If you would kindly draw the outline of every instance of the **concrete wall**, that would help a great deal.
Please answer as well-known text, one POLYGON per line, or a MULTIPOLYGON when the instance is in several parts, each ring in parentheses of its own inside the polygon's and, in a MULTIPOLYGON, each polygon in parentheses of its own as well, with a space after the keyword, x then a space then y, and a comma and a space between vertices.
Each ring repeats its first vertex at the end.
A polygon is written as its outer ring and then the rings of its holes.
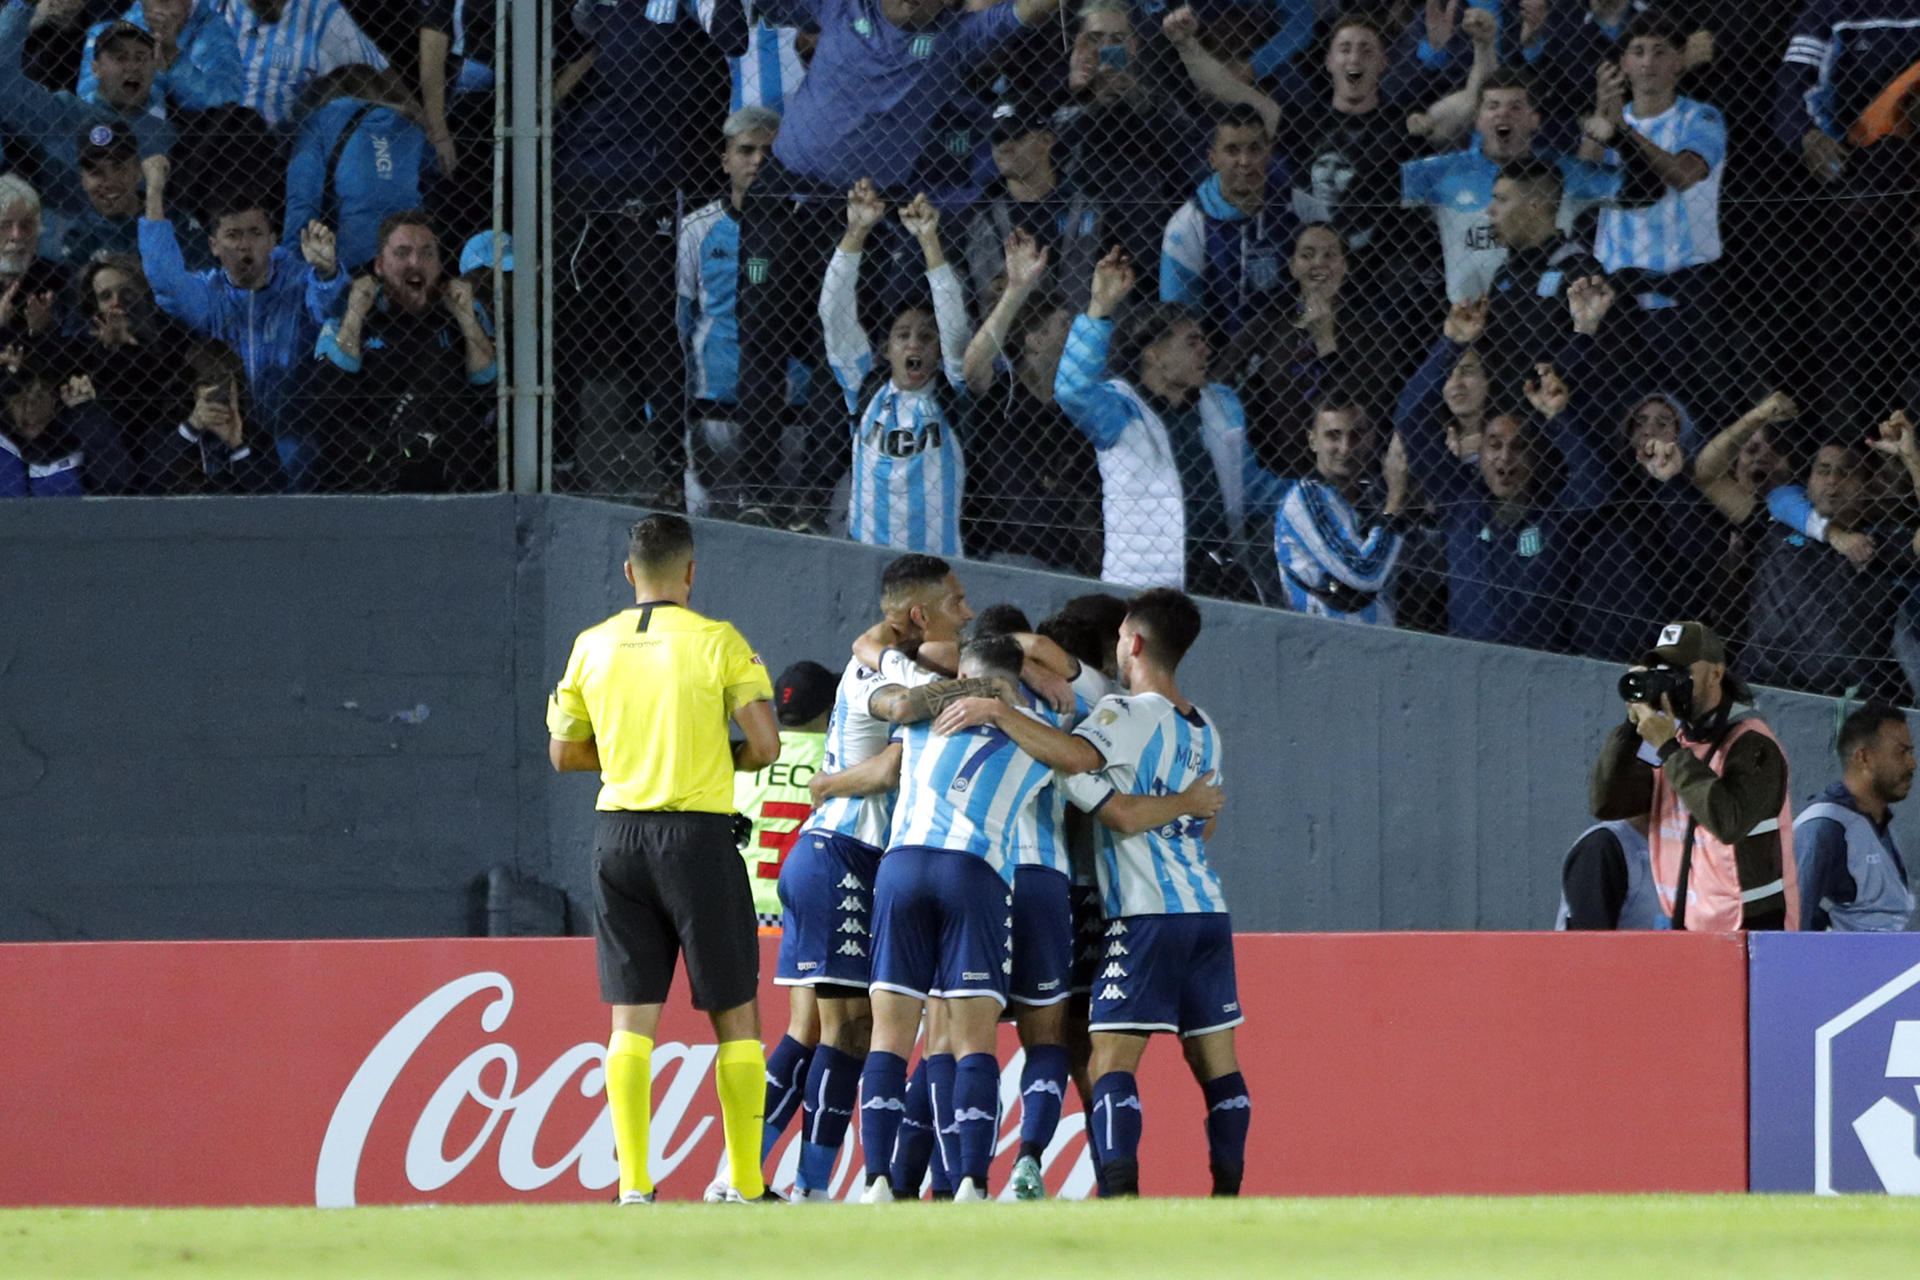
MULTIPOLYGON (((594 780, 548 772, 542 706, 576 632, 632 600, 618 567, 631 508, 576 499, 499 496, 458 499, 114 500, 0 505, 0 939, 436 935, 479 928, 482 878, 495 867, 567 888, 581 923, 594 780)), ((1586 763, 1619 712, 1605 664, 1307 619, 1243 606, 1211 605, 1183 684, 1224 728, 1229 802, 1215 853, 1242 929, 1529 929, 1551 921, 1563 850, 1583 827, 1586 763)), ((773 670, 804 656, 837 667, 851 635, 873 620, 883 551, 720 524, 701 524, 696 607, 736 620, 773 670)), ((1830 778, 1831 703, 1772 693, 1764 701, 1795 762, 1798 797, 1830 778)), ((1038 617, 1088 586, 1075 578, 969 564, 963 578, 976 605, 1011 599, 1038 617)), ((1920 849, 1920 828, 1903 816, 1902 839, 1920 849)))

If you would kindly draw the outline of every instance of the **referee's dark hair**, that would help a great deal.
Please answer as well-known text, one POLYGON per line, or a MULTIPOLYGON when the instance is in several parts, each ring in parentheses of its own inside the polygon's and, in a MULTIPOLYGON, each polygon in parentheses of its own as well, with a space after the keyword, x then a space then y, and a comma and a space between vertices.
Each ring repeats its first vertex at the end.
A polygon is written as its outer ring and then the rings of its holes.
POLYGON ((942 583, 952 569, 946 560, 925 554, 911 553, 896 558, 884 569, 881 581, 881 604, 884 611, 898 608, 909 597, 928 586, 942 583))
POLYGON ((1152 662, 1169 670, 1177 666, 1201 631, 1202 621, 1198 608, 1189 596, 1173 588, 1155 588, 1139 593, 1128 602, 1127 618, 1141 635, 1146 655, 1152 662))
POLYGON ((1883 726, 1889 723, 1905 723, 1905 716, 1899 709, 1883 701, 1874 700, 1868 702, 1848 715, 1839 728, 1835 745, 1837 754, 1843 767, 1849 764, 1854 750, 1873 741, 1883 726))
POLYGON ((990 634, 978 636, 964 643, 960 649, 959 658, 962 668, 982 675, 1001 676, 1018 685, 1025 656, 1017 641, 1009 634, 990 634))
POLYGON ((677 562, 690 558, 695 550, 691 525, 683 516, 658 512, 635 523, 630 530, 628 559, 637 570, 657 570, 674 566, 677 562))

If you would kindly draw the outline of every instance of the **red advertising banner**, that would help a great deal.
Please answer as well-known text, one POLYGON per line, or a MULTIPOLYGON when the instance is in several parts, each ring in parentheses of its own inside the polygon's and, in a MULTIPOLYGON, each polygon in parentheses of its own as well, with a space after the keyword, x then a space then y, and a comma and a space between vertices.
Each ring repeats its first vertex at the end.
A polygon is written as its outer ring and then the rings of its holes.
MULTIPOLYGON (((596 998, 589 940, 446 940, 0 945, 0 1204, 234 1205, 540 1201, 609 1199, 617 1176, 601 1086, 606 1017, 596 998)), ((1238 948, 1241 999, 1248 1016, 1238 1047, 1255 1106, 1246 1190, 1253 1194, 1510 1193, 1745 1189, 1746 1170, 1745 956, 1737 935, 1242 935, 1238 948)), ((697 1197, 722 1160, 712 1033, 676 992, 655 1048, 652 1168, 665 1196, 697 1197)), ((1148 1194, 1205 1194, 1208 1180, 1200 1098, 1175 1044, 1154 1045, 1143 1068, 1143 1183, 1148 1194)), ((1055 1194, 1087 1195, 1092 1181, 1074 1098, 1045 1164, 1055 1194)), ((1019 1058, 1007 1031, 998 1191, 1018 1141, 1019 1058)), ((762 1016, 770 1042, 784 1027, 785 993, 766 984, 762 1016)), ((851 1139, 835 1179, 838 1195, 857 1194, 861 1157, 851 1139)), ((797 1154, 791 1131, 773 1156, 775 1186, 788 1184, 797 1154)))

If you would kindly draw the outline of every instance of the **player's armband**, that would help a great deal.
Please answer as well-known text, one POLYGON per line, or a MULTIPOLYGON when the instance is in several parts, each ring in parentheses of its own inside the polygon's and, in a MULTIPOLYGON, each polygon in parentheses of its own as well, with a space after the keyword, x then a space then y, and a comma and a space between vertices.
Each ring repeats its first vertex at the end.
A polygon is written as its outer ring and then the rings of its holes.
POLYGON ((990 677, 976 677, 945 680, 919 686, 908 691, 896 706, 893 718, 898 723, 917 723, 933 718, 951 703, 967 697, 998 697, 1000 685, 990 677))

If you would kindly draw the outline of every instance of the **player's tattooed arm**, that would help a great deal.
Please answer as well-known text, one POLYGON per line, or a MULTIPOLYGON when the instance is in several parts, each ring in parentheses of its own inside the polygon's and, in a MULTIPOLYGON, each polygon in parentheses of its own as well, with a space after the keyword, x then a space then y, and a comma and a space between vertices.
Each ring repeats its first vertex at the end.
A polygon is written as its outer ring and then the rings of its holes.
POLYGON ((1095 815, 1103 825, 1124 837, 1163 826, 1188 816, 1208 819, 1206 833, 1211 834, 1212 820, 1222 809, 1224 793, 1216 780, 1216 772, 1210 771, 1195 780, 1184 792, 1162 796, 1114 793, 1100 806, 1095 815))
POLYGON ((997 698, 1011 694, 1003 684, 990 678, 977 677, 939 681, 908 690, 899 686, 889 686, 879 691, 870 699, 869 708, 874 717, 896 723, 919 723, 933 718, 955 701, 969 697, 997 698))
POLYGON ((935 722, 935 733, 950 734, 989 723, 1005 732, 1016 744, 1037 760, 1060 773, 1068 775, 1098 771, 1106 763, 1099 749, 1085 739, 1062 731, 1020 712, 1009 703, 1000 699, 971 697, 956 702, 946 708, 935 722))
POLYGON ((896 742, 857 765, 832 773, 815 773, 808 784, 813 804, 817 807, 827 799, 878 794, 897 789, 903 748, 896 742))

